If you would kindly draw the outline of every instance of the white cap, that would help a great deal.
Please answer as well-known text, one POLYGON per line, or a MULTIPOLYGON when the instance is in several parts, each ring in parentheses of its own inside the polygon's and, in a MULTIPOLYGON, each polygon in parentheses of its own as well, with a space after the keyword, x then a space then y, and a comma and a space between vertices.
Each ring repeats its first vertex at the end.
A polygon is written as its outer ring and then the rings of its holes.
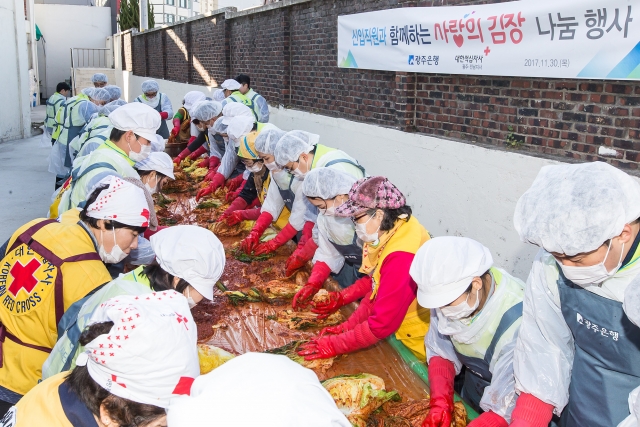
POLYGON ((171 158, 167 153, 163 152, 153 152, 144 160, 136 163, 134 167, 138 170, 155 171, 161 173, 166 176, 172 179, 176 179, 173 172, 173 162, 171 158))
POLYGON ((222 88, 228 90, 232 90, 234 91, 240 89, 241 86, 240 83, 233 79, 226 79, 221 85, 222 88))
POLYGON ((186 281, 208 300, 213 300, 213 288, 223 272, 226 260, 223 245, 212 232, 202 227, 189 225, 177 225, 162 230, 153 235, 150 239, 158 264, 167 272, 186 281))
POLYGON ((199 91, 190 91, 185 94, 184 99, 184 107, 190 112, 193 107, 199 102, 204 101, 206 98, 205 94, 199 91))
POLYGON ((86 213, 89 217, 101 220, 113 220, 129 226, 142 227, 148 227, 150 215, 149 207, 144 192, 136 186, 113 175, 109 175, 104 178, 95 185, 88 194, 92 194, 99 186, 107 186, 107 189, 102 190, 94 202, 86 208, 86 213))
POLYGON ((84 352, 79 355, 76 362, 77 366, 86 366, 91 378, 107 391, 117 396, 137 402, 167 408, 172 398, 181 395, 188 395, 194 380, 199 374, 199 363, 197 351, 197 329, 185 297, 173 290, 153 292, 139 296, 131 295, 122 295, 109 299, 96 308, 87 325, 109 321, 114 323, 109 333, 100 335, 85 346, 84 352))
POLYGON ((251 131, 255 122, 253 117, 239 116, 238 117, 234 117, 229 120, 227 129, 227 133, 230 139, 239 144, 239 139, 244 136, 248 135, 251 131))
POLYGON ((233 102, 232 103, 228 103, 224 106, 222 111, 223 117, 223 123, 228 126, 232 118, 243 116, 245 117, 249 117, 255 120, 253 113, 250 108, 241 103, 233 102))
POLYGON ((430 239, 417 251, 409 271, 411 276, 418 286, 417 297, 418 303, 424 308, 439 308, 451 303, 464 293, 475 277, 480 277, 492 267, 493 259, 488 248, 476 241, 465 237, 445 236, 430 239))
POLYGON ((224 90, 222 89, 217 89, 213 92, 212 96, 213 100, 220 102, 222 102, 225 98, 224 90))
POLYGON ((351 424, 338 408, 328 391, 324 389, 314 372, 290 360, 286 356, 256 353, 248 353, 234 358, 207 374, 198 377, 193 384, 190 397, 180 397, 172 400, 167 416, 167 424, 172 427, 219 426, 326 427, 351 427, 351 424))
POLYGON ((161 118, 157 111, 144 103, 134 102, 122 106, 111 113, 109 118, 115 129, 126 131, 131 131, 135 134, 142 137, 151 142, 157 140, 156 132, 161 124, 161 118))

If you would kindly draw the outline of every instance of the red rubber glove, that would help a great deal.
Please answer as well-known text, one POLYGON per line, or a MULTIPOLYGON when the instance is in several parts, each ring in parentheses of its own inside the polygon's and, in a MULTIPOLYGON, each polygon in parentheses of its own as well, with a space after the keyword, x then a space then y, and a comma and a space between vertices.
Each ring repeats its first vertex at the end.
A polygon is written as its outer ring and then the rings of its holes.
POLYGON ((258 244, 260 245, 253 250, 256 255, 261 255, 268 254, 273 252, 293 238, 297 234, 297 230, 288 222, 287 225, 279 232, 275 238, 264 243, 258 244))
POLYGON ((511 416, 511 422, 510 426, 521 427, 546 427, 549 423, 553 415, 554 406, 544 402, 532 395, 527 393, 521 393, 519 396, 511 416))
POLYGON ((340 334, 315 338, 308 343, 304 344, 298 354, 308 360, 335 357, 336 355, 348 353, 361 349, 366 348, 380 341, 370 330, 368 322, 364 321, 356 326, 353 330, 344 332, 340 334))
POLYGON ((196 201, 198 201, 205 196, 213 193, 224 184, 224 176, 218 173, 213 177, 213 178, 209 187, 199 190, 196 196, 196 201))
POLYGON ((243 181, 243 174, 240 174, 234 178, 227 179, 226 186, 230 192, 234 191, 240 186, 243 181))
POLYGON ((340 334, 347 331, 344 328, 343 324, 338 324, 338 325, 326 327, 321 330, 318 336, 319 337, 321 337, 327 335, 335 335, 340 334))
POLYGON ((209 162, 208 166, 210 170, 213 169, 217 169, 219 166, 221 162, 219 158, 215 156, 210 156, 209 158, 209 162))
POLYGON ((313 307, 312 312, 318 314, 320 319, 325 318, 335 312, 340 308, 362 298, 370 292, 372 288, 372 277, 367 275, 357 280, 350 286, 338 292, 329 292, 329 298, 326 302, 312 303, 313 307))
POLYGON ((204 145, 195 150, 189 157, 192 160, 194 160, 200 157, 201 155, 206 153, 207 151, 206 147, 204 145))
MULTIPOLYGON (((247 209, 252 209, 257 207, 261 207, 261 205, 260 200, 256 197, 247 207, 247 209)), ((257 220, 257 217, 256 218, 257 220)))
POLYGON ((187 144, 188 145, 189 145, 193 142, 194 142, 197 137, 198 136, 191 136, 187 144))
POLYGON ((161 119, 163 120, 167 120, 168 118, 168 113, 163 111, 161 112, 160 113, 161 119))
POLYGON ((260 215, 260 209, 248 209, 246 210, 239 210, 234 212, 226 219, 226 223, 228 226, 232 226, 246 220, 256 220, 260 215))
POLYGON ((171 131, 171 134, 175 136, 177 136, 179 132, 181 127, 181 123, 179 118, 174 118, 172 122, 174 127, 173 128, 171 131))
POLYGON ((255 248, 259 243, 260 238, 264 232, 269 226, 272 223, 273 219, 272 215, 268 212, 262 212, 259 217, 256 221, 252 230, 249 234, 241 243, 241 248, 245 253, 250 254, 255 248))
POLYGON ((302 231, 302 235, 300 240, 298 243, 298 249, 302 248, 306 243, 308 240, 312 238, 312 232, 315 225, 315 223, 311 221, 307 221, 304 225, 302 231))
POLYGON ((294 310, 302 309, 308 305, 312 297, 322 288, 325 281, 329 276, 331 272, 330 268, 326 263, 319 261, 314 265, 309 278, 307 282, 300 291, 297 292, 293 299, 292 306, 294 310))
POLYGON ((143 233, 143 237, 148 240, 149 240, 151 236, 164 229, 169 228, 166 226, 158 226, 156 230, 155 231, 151 231, 151 229, 149 228, 143 233))
POLYGON ((185 159, 187 156, 191 154, 191 151, 187 148, 185 148, 179 155, 175 157, 173 161, 175 163, 173 164, 179 165, 181 161, 185 159))
POLYGON ((430 401, 431 410, 423 422, 422 427, 449 427, 451 424, 453 409, 454 387, 455 368, 453 363, 439 356, 434 356, 429 360, 428 373, 431 396, 430 401))
POLYGON ((204 157, 197 165, 198 168, 208 168, 209 163, 209 159, 208 157, 204 157))
POLYGON ((298 247, 293 253, 286 261, 286 278, 292 275, 294 271, 306 265, 306 263, 312 259, 318 247, 318 246, 313 239, 309 239, 303 247, 298 246, 298 247))
POLYGON ((238 198, 225 210, 221 216, 217 218, 217 221, 220 222, 230 217, 232 213, 236 211, 240 211, 246 208, 247 207, 247 203, 244 199, 240 198, 238 198))
POLYGON ((240 194, 246 184, 247 180, 243 180, 239 188, 236 190, 232 192, 227 193, 226 197, 225 198, 227 202, 231 202, 235 200, 240 194))
POLYGON ((468 427, 508 427, 508 424, 505 419, 501 416, 493 412, 489 411, 483 413, 469 424, 468 423, 468 427))

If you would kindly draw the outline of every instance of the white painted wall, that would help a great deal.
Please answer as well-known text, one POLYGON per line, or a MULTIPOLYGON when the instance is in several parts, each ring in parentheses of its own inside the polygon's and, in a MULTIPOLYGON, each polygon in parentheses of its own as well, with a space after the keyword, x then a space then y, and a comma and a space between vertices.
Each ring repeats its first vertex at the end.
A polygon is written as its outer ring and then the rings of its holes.
POLYGON ((235 7, 238 11, 254 7, 261 6, 264 4, 264 0, 218 0, 217 8, 219 9, 227 7, 235 7))
POLYGON ((3 84, 2 97, 3 101, 0 105, 0 142, 13 139, 24 138, 30 136, 29 79, 29 65, 27 41, 27 28, 25 23, 24 4, 22 0, 0 0, 0 57, 4 63, 0 67, 0 80, 3 84))
POLYGON ((43 93, 46 98, 55 92, 55 88, 58 83, 70 78, 70 71, 71 63, 70 48, 105 48, 105 39, 111 35, 111 9, 107 7, 99 7, 53 4, 35 4, 36 22, 46 40, 46 70, 45 67, 44 54, 41 41, 38 45, 39 74, 43 85, 43 93))

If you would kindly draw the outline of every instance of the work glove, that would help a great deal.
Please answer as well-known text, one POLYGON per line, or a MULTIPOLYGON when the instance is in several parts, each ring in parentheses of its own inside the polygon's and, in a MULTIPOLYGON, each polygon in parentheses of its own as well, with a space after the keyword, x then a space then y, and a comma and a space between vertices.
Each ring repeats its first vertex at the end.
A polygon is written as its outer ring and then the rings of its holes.
POLYGON ((380 341, 371 331, 367 320, 355 326, 353 330, 343 332, 337 335, 331 335, 320 337, 316 337, 309 342, 302 345, 298 354, 308 360, 328 358, 366 348, 380 341))
POLYGON ((161 119, 163 120, 167 120, 168 118, 168 113, 163 111, 164 112, 160 112, 161 119))
POLYGON ((209 157, 204 157, 197 165, 198 168, 208 168, 209 162, 209 157))
POLYGON ((554 406, 546 403, 532 395, 527 393, 521 393, 516 401, 516 405, 512 413, 510 426, 519 427, 547 427, 553 415, 554 406))
POLYGON ((187 156, 191 154, 191 151, 187 148, 185 148, 180 154, 173 159, 174 164, 179 165, 187 156))
POLYGON ((318 319, 323 319, 335 312, 340 308, 355 301, 362 298, 372 290, 372 281, 371 277, 367 275, 357 280, 350 286, 338 292, 330 292, 327 301, 316 303, 312 303, 313 307, 312 312, 318 314, 318 319))
POLYGON ((318 337, 322 337, 326 335, 335 335, 340 334, 346 331, 344 328, 343 324, 337 324, 339 325, 330 326, 323 328, 318 335, 318 337))
POLYGON ((293 309, 296 310, 306 307, 315 294, 322 288, 325 281, 329 276, 331 272, 330 267, 325 263, 321 261, 317 261, 314 265, 309 278, 307 282, 302 289, 298 291, 294 297, 292 304, 293 309))
POLYGON ((243 179, 242 174, 240 174, 234 178, 231 178, 227 180, 226 185, 227 189, 231 192, 236 190, 240 186, 243 181, 243 179))
POLYGON ((308 240, 312 238, 313 230, 315 223, 311 221, 306 221, 303 227, 300 240, 298 243, 298 248, 302 248, 306 243, 308 240))
POLYGON ((262 212, 259 217, 256 221, 253 228, 249 234, 241 243, 241 247, 243 251, 248 254, 252 253, 255 248, 260 243, 260 239, 265 230, 269 227, 273 220, 272 215, 268 212, 262 212))
POLYGON ((227 202, 231 202, 233 201, 239 196, 247 182, 246 180, 243 180, 241 184, 237 190, 228 192, 225 198, 227 202))
POLYGON ((203 145, 197 149, 189 156, 190 160, 194 160, 200 157, 201 155, 206 153, 207 151, 206 147, 203 145))
POLYGON ((312 259, 318 247, 318 246, 313 239, 309 239, 304 246, 297 245, 299 246, 286 261, 286 272, 285 276, 288 277, 292 275, 294 271, 304 266, 308 261, 312 259))
POLYGON ((164 229, 169 228, 166 226, 159 226, 155 229, 157 230, 152 231, 149 227, 143 234, 143 237, 148 240, 149 240, 151 236, 164 229))
POLYGON ((193 142, 194 142, 197 137, 198 136, 191 136, 189 140, 187 145, 189 145, 193 142))
POLYGON ((180 119, 176 118, 174 118, 172 124, 173 122, 173 130, 172 128, 171 133, 173 136, 177 136, 180 130, 181 126, 181 124, 180 119))
POLYGON ((240 198, 237 198, 222 214, 222 215, 217 218, 217 222, 221 222, 230 217, 232 213, 236 211, 240 211, 246 208, 247 207, 247 203, 244 199, 240 198))
POLYGON ((469 424, 468 423, 468 427, 508 427, 508 424, 505 419, 501 416, 491 411, 483 413, 469 424))
POLYGON ((220 165, 220 159, 214 156, 210 156, 208 165, 209 171, 203 180, 207 181, 211 181, 217 172, 218 169, 220 165))
POLYGON ((232 226, 237 224, 243 221, 250 220, 255 221, 260 215, 260 209, 247 209, 245 210, 239 210, 231 213, 229 217, 225 221, 228 226, 232 226))
POLYGON ((431 395, 430 400, 430 411, 423 422, 422 427, 450 427, 454 408, 453 402, 454 394, 454 387, 455 368, 453 363, 439 356, 434 356, 429 360, 428 371, 428 375, 431 395))
POLYGON ((224 184, 224 175, 217 173, 216 174, 211 181, 210 185, 206 188, 199 190, 196 196, 197 203, 201 198, 205 196, 213 193, 224 184))
POLYGON ((297 230, 289 223, 278 233, 276 237, 266 242, 259 244, 254 250, 255 255, 263 255, 268 254, 273 252, 293 238, 297 234, 297 230))

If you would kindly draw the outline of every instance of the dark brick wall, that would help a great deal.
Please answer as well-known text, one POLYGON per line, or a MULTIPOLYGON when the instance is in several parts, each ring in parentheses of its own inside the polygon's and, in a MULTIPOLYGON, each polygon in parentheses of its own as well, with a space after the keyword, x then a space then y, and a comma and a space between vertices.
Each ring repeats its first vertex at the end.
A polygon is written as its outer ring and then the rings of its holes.
POLYGON ((175 81, 214 86, 240 73, 248 73, 252 78, 252 86, 273 105, 282 105, 321 114, 392 127, 405 131, 437 135, 471 143, 483 143, 530 153, 580 161, 603 160, 625 169, 637 171, 640 163, 640 87, 632 82, 571 80, 426 74, 337 68, 337 18, 341 15, 400 7, 433 6, 494 3, 508 0, 314 0, 228 19, 223 14, 192 21, 133 37, 133 44, 123 36, 123 65, 138 75, 160 77, 175 81), (596 154, 601 145, 617 149, 618 158, 601 157, 596 154))

